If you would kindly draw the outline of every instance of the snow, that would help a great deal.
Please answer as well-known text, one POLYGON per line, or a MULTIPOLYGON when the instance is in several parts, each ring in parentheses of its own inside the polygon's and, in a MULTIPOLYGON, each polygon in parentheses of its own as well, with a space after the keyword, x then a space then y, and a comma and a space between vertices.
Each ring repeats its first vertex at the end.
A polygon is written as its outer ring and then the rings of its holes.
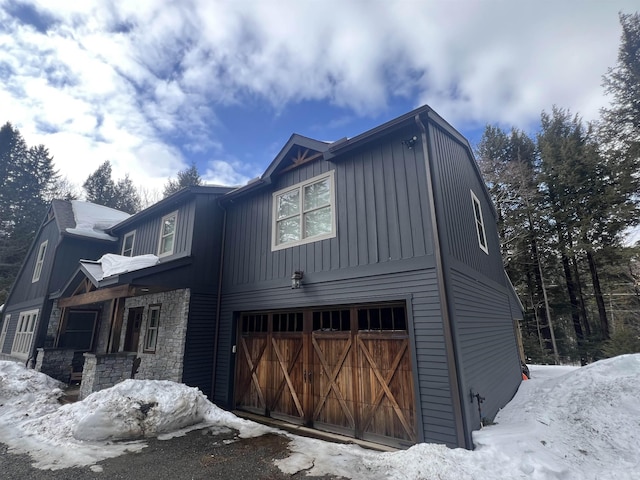
POLYGON ((83 201, 73 200, 71 203, 76 225, 75 228, 67 228, 66 232, 86 237, 115 241, 118 239, 106 233, 107 230, 130 217, 129 214, 107 207, 83 201))
POLYGON ((104 254, 97 262, 101 264, 103 273, 102 278, 106 278, 115 275, 153 266, 159 263, 159 257, 152 254, 148 254, 130 257, 113 254, 104 254))
MULTIPOLYGON (((450 449, 442 445, 422 443, 403 451, 381 453, 350 445, 332 443, 281 432, 290 438, 290 456, 273 462, 287 475, 306 470, 312 475, 337 475, 353 479, 440 479, 445 480, 514 479, 551 480, 560 479, 627 480, 639 478, 638 446, 640 442, 640 353, 600 361, 584 367, 530 366, 532 378, 523 382, 514 398, 497 416, 494 424, 474 433, 475 450, 450 449)), ((16 363, 0 361, 0 437, 12 453, 28 453, 38 469, 58 469, 76 466, 91 466, 99 472, 101 460, 144 448, 146 438, 152 436, 165 439, 199 428, 235 429, 243 439, 276 430, 238 417, 211 404, 198 389, 167 381, 127 380, 109 389, 94 393, 82 401, 62 406, 57 402, 62 393, 58 382, 16 363)))

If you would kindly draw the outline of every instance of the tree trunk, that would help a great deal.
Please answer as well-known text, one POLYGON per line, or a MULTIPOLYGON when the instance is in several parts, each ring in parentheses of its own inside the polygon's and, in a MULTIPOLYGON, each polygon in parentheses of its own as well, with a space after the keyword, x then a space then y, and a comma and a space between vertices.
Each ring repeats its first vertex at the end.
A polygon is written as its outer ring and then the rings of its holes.
POLYGON ((577 297, 578 303, 578 309, 581 320, 581 324, 584 329, 585 338, 589 338, 591 334, 591 330, 588 317, 582 288, 582 284, 580 274, 578 267, 578 263, 575 255, 572 255, 571 259, 572 263, 577 297))
POLYGON ((587 258, 591 275, 599 316, 602 340, 607 340, 610 338, 609 331, 609 324, 601 288, 598 275, 597 268, 592 252, 588 250, 587 253, 587 258))

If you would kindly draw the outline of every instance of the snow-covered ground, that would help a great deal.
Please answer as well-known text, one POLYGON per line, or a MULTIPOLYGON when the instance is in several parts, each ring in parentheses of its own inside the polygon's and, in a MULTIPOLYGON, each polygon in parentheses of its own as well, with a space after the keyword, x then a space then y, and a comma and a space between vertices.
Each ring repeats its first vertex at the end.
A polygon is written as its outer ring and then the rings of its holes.
MULTIPOLYGON (((291 439, 289 457, 274 462, 285 473, 294 473, 307 468, 311 475, 332 474, 354 479, 434 479, 449 480, 512 479, 615 480, 640 479, 640 353, 601 361, 581 368, 571 367, 531 366, 532 380, 524 381, 515 397, 497 416, 494 424, 474 433, 475 450, 451 449, 441 445, 419 444, 405 451, 383 453, 282 433, 291 439)), ((167 381, 128 380, 73 404, 62 406, 57 402, 62 393, 55 380, 15 363, 0 361, 0 440, 8 446, 10 452, 30 454, 35 468, 58 469, 76 466, 89 466, 99 472, 101 460, 145 448, 145 437, 154 436, 165 439, 199 428, 236 429, 241 438, 256 436, 275 430, 237 417, 212 405, 199 390, 167 381)))

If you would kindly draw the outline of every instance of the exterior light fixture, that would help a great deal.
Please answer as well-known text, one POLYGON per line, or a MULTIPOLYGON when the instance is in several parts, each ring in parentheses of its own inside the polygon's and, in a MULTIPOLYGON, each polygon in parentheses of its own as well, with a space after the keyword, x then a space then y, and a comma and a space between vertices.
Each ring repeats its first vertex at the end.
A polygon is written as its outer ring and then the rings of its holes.
POLYGON ((292 274, 291 279, 291 288, 293 289, 297 289, 301 288, 302 284, 302 280, 304 276, 304 272, 302 271, 296 271, 292 274))
POLYGON ((415 144, 417 141, 418 137, 414 135, 414 136, 401 142, 410 150, 414 148, 415 144))

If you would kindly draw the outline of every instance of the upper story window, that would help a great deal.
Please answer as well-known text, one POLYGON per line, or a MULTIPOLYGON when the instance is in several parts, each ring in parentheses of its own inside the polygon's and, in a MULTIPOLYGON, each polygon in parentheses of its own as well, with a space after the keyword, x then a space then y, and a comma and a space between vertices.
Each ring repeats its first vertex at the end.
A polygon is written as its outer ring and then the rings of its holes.
POLYGON ((128 233, 124 236, 121 255, 123 256, 132 257, 133 255, 133 250, 135 239, 135 231, 128 233))
POLYGON ((336 235, 335 214, 334 173, 332 171, 279 191, 273 194, 273 227, 272 250, 277 250, 333 237, 336 235))
POLYGON ((40 244, 38 251, 37 257, 32 279, 32 283, 37 282, 40 278, 47 249, 48 241, 45 241, 40 244))
POLYGON ((170 255, 174 253, 175 235, 177 220, 177 211, 169 214, 163 217, 161 223, 160 237, 158 251, 158 256, 161 257, 170 255))
POLYGON ((483 218, 481 205, 479 200, 475 194, 471 190, 471 194, 477 234, 479 245, 484 252, 488 254, 488 247, 487 240, 483 218))

